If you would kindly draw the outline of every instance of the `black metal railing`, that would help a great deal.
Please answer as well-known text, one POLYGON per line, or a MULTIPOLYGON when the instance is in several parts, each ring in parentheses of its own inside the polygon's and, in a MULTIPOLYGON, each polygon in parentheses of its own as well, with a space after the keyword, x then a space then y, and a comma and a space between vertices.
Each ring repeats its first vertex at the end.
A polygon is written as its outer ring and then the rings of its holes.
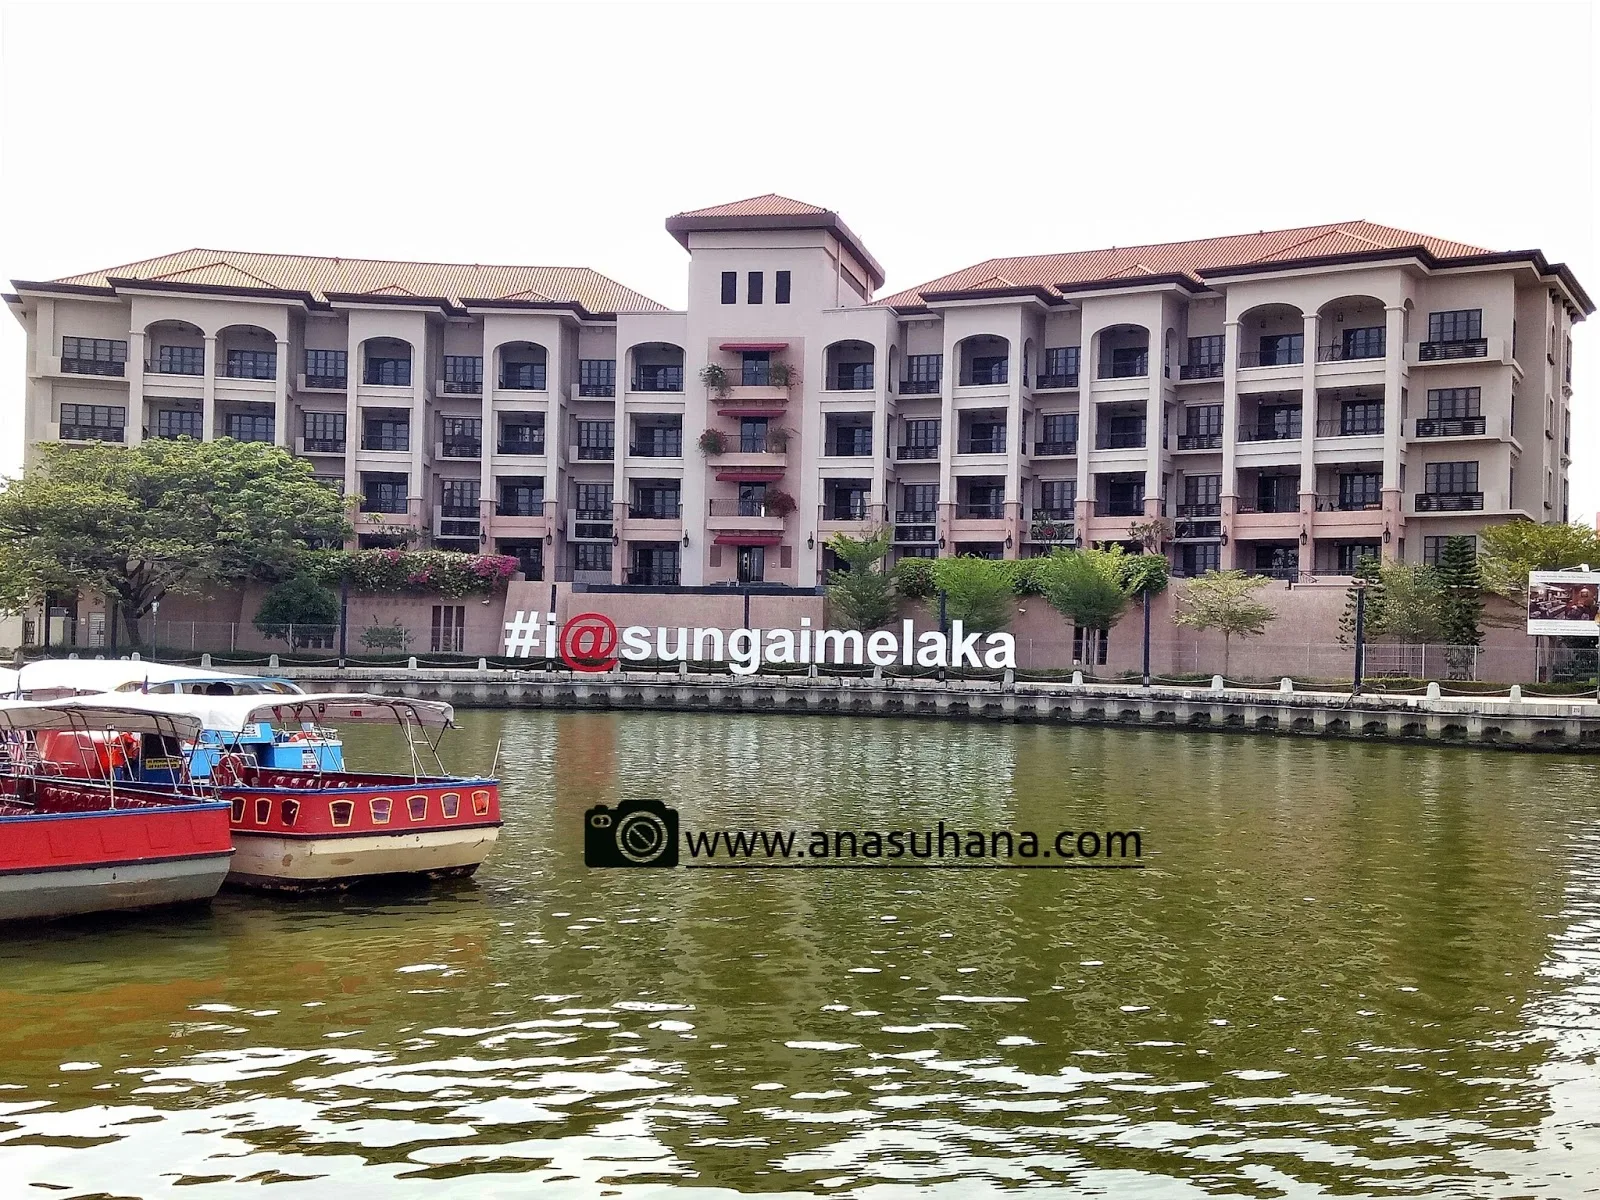
POLYGON ((895 516, 895 524, 900 525, 932 525, 937 523, 937 512, 930 510, 916 510, 914 511, 896 511, 895 516))
POLYGON ((1447 341, 1428 341, 1420 343, 1418 349, 1418 361, 1424 362, 1483 357, 1487 357, 1487 339, 1483 338, 1447 341))
POLYGON ((628 511, 630 519, 643 520, 675 520, 681 518, 681 503, 658 502, 646 504, 631 504, 628 511))
POLYGON ((578 393, 580 397, 615 397, 615 383, 602 383, 592 382, 590 383, 580 383, 578 387, 578 393))
POLYGON ((1040 441, 1035 443, 1034 452, 1035 456, 1068 456, 1075 455, 1077 451, 1077 443, 1075 439, 1068 441, 1040 441))
POLYGON ((939 454, 939 446, 935 445, 921 445, 915 446, 903 445, 896 448, 896 457, 901 460, 923 460, 936 459, 939 454))
POLYGON ((679 366, 640 366, 635 369, 632 386, 632 390, 639 392, 683 392, 683 368, 679 366))
POLYGON ((447 394, 459 394, 476 395, 482 392, 482 380, 444 379, 442 383, 443 392, 447 394))
POLYGON ((708 502, 708 513, 712 516, 732 516, 766 518, 784 518, 789 510, 786 506, 781 509, 762 499, 746 498, 712 499, 708 502))
POLYGON ((542 437, 534 440, 524 440, 520 439, 508 441, 503 440, 498 443, 496 452, 505 455, 526 455, 533 456, 545 454, 545 443, 542 437))
POLYGON ((1092 508, 1094 515, 1116 517, 1132 517, 1144 515, 1144 502, 1142 498, 1136 501, 1115 500, 1093 501, 1092 508))
POLYGON ((440 504, 439 509, 440 518, 470 518, 477 519, 480 515, 480 510, 477 504, 440 504))
POLYGON ((125 427, 118 426, 70 424, 61 426, 59 435, 61 440, 80 441, 96 441, 121 442, 125 441, 125 427))
POLYGON ((481 458, 482 446, 481 438, 444 438, 441 444, 442 453, 444 457, 458 458, 481 458))
POLYGON ((934 524, 914 524, 903 526, 895 526, 893 534, 893 541, 897 543, 922 543, 935 541, 937 532, 934 524))
POLYGON ((997 454, 1006 452, 1006 442, 1004 436, 981 438, 963 438, 958 441, 958 454, 997 454))
POLYGON ((410 450, 409 439, 408 435, 374 435, 368 434, 363 436, 361 449, 372 451, 395 451, 406 452, 410 450))
POLYGON ((1384 346, 1381 342, 1376 345, 1360 345, 1347 347, 1340 344, 1320 346, 1317 350, 1317 361, 1325 362, 1382 359, 1386 356, 1384 346))
POLYGON ((1450 418, 1419 418, 1415 420, 1415 436, 1419 438, 1440 437, 1480 436, 1486 434, 1486 418, 1481 415, 1450 418))
POLYGON ((523 390, 542 391, 546 390, 546 369, 544 364, 529 364, 507 363, 503 365, 498 386, 503 390, 523 390))
POLYGON ((1039 507, 1034 509, 1030 515, 1030 519, 1034 522, 1046 521, 1051 522, 1072 522, 1075 518, 1075 512, 1073 508, 1051 507, 1039 507))
POLYGON ((574 508, 572 521, 584 523, 604 523, 609 525, 612 520, 613 513, 611 508, 609 506, 602 508, 574 508))
POLYGON ((1381 496, 1330 493, 1317 495, 1315 499, 1316 512, 1337 512, 1381 511, 1383 506, 1381 496))
POLYGON ((515 517, 540 517, 544 515, 544 502, 541 496, 528 501, 510 501, 500 500, 495 507, 496 516, 515 517))
POLYGON ((610 445, 578 445, 576 458, 581 461, 612 461, 614 456, 614 447, 610 445))
POLYGON ((1034 390, 1066 389, 1079 387, 1078 373, 1040 374, 1037 379, 1034 390))
POLYGON ((62 358, 60 370, 64 373, 105 376, 124 376, 126 362, 79 358, 62 358))
POLYGON ((408 515, 408 507, 404 501, 391 501, 369 499, 362 502, 359 511, 364 514, 393 515, 408 515))
POLYGON ((1414 503, 1416 512, 1478 511, 1484 507, 1484 495, 1481 491, 1439 493, 1428 492, 1415 494, 1414 503))
POLYGON ((902 380, 899 389, 899 393, 905 395, 937 394, 940 389, 940 379, 933 380, 902 380))
POLYGON ((1356 421, 1339 418, 1318 420, 1315 433, 1319 437, 1344 437, 1377 436, 1385 432, 1382 420, 1362 420, 1356 421))
POLYGON ((680 570, 659 568, 641 571, 637 570, 629 571, 627 575, 628 584, 636 586, 679 586, 680 570))
POLYGON ((1238 439, 1241 442, 1259 442, 1289 440, 1298 440, 1302 435, 1302 425, 1297 421, 1287 425, 1245 425, 1240 427, 1238 439))
POLYGON ((1205 379, 1222 377, 1223 369, 1223 364, 1219 361, 1187 364, 1180 365, 1179 380, 1205 379))
POLYGON ((1191 433, 1180 434, 1177 439, 1177 450, 1200 450, 1217 449, 1221 447, 1222 437, 1220 431, 1210 433, 1191 433))
POLYGON ((345 453, 346 442, 342 439, 314 438, 302 438, 303 451, 307 453, 345 453))
POLYGON ((1240 497, 1236 504, 1236 512, 1243 514, 1284 514, 1300 512, 1298 494, 1293 497, 1240 497))
POLYGON ((770 386, 771 380, 771 362, 745 363, 741 365, 740 386, 770 386))
POLYGON ((961 382, 961 386, 994 386, 1006 384, 1008 380, 1008 365, 1003 363, 984 368, 973 368, 961 382))
POLYGON ((344 390, 347 386, 347 375, 306 375, 306 388, 333 390, 344 390))
POLYGON ((957 504, 955 516, 961 519, 978 519, 989 520, 1002 519, 1005 515, 1005 506, 1003 502, 957 504))
POLYGON ((1148 376, 1148 354, 1145 353, 1130 361, 1101 361, 1099 368, 1098 377, 1102 379, 1131 378, 1148 376))
POLYGON ((864 372, 853 368, 855 364, 842 364, 830 378, 831 390, 842 391, 873 390, 873 375, 870 365, 864 372))
POLYGON ((1243 351, 1239 353, 1239 368, 1271 367, 1295 365, 1304 363, 1303 349, 1281 349, 1270 351, 1243 351))
POLYGON ((681 436, 675 440, 637 442, 629 447, 629 456, 651 458, 682 458, 681 436))
POLYGON ((1181 518, 1215 518, 1221 516, 1221 507, 1220 502, 1206 502, 1204 503, 1181 503, 1176 506, 1176 517, 1181 518))
POLYGON ((204 374, 204 362, 185 359, 168 359, 164 361, 158 360, 153 363, 146 361, 145 372, 168 375, 198 377, 204 374))
POLYGON ((1097 430, 1095 444, 1096 449, 1114 449, 1143 448, 1146 444, 1146 430, 1142 429, 1127 431, 1097 430))

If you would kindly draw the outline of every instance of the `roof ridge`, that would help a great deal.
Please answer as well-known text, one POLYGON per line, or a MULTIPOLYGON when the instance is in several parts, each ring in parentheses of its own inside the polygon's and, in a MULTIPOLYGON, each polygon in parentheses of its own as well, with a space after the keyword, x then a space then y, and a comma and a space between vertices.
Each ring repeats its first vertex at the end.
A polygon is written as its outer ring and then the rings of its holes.
MULTIPOLYGON (((274 251, 226 250, 198 247, 137 261, 147 263, 156 259, 197 252, 220 254, 254 255, 263 257, 301 259, 335 263, 363 262, 391 265, 399 265, 523 270, 528 269, 589 271, 595 274, 604 274, 589 266, 524 263, 468 263, 437 260, 377 258, 361 256, 333 256, 274 251)), ((95 272, 78 272, 78 274, 89 274, 95 272)))
MULTIPOLYGON (((260 276, 224 259, 220 258, 212 261, 148 277, 150 281, 170 281, 176 277, 223 266, 248 278, 256 280, 261 286, 270 288, 275 286, 260 276)), ((180 253, 191 253, 194 251, 186 251, 180 253)), ((129 266, 137 264, 123 264, 129 266)))

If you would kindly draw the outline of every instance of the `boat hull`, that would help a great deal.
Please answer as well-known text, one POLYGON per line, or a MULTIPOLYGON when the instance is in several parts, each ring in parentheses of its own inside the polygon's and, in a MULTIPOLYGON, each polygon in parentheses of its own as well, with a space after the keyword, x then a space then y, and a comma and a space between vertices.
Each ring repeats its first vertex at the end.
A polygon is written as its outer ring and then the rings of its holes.
POLYGON ((218 891, 230 867, 230 852, 188 858, 147 861, 0 874, 0 921, 45 919, 107 911, 131 910, 207 901, 218 891))
POLYGON ((497 825, 393 833, 351 834, 322 837, 281 837, 234 830, 235 853, 227 879, 228 885, 297 891, 345 888, 361 880, 413 876, 435 879, 471 875, 488 855, 499 835, 497 825))

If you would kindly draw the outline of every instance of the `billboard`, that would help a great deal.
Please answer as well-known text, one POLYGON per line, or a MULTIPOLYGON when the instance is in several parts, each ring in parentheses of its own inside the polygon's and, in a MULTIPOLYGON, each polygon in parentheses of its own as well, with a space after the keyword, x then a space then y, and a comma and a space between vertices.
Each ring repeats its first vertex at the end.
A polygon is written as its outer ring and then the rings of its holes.
POLYGON ((1527 631, 1531 635, 1594 637, 1600 634, 1600 571, 1547 571, 1529 573, 1527 631))

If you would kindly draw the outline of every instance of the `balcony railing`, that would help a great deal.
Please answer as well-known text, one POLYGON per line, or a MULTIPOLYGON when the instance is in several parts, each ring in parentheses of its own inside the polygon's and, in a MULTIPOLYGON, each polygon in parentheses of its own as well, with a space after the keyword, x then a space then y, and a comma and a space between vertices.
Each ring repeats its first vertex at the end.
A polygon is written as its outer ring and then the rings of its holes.
POLYGON ((1473 492, 1417 493, 1414 498, 1415 512, 1437 512, 1476 511, 1484 508, 1484 494, 1480 491, 1473 492))
POLYGON ((1304 360, 1303 349, 1280 349, 1272 351, 1244 351, 1239 353, 1239 368, 1277 367, 1301 364, 1304 360))
POLYGON ((443 393, 450 394, 480 395, 482 391, 482 379, 446 379, 442 381, 443 393))
POLYGON ((305 386, 311 389, 344 390, 347 386, 347 375, 307 375, 305 386))
POLYGON ((933 380, 902 380, 898 392, 903 395, 916 395, 935 394, 940 391, 941 381, 936 379, 933 380))
POLYGON ((440 504, 439 509, 439 516, 446 518, 470 518, 475 519, 480 516, 480 509, 477 503, 470 504, 440 504))
POLYGON ((1099 368, 1098 377, 1102 379, 1133 378, 1148 376, 1148 352, 1143 352, 1136 359, 1121 361, 1101 361, 1099 368))
POLYGON ((1095 516, 1120 517, 1135 517, 1144 515, 1144 499, 1140 498, 1136 500, 1097 500, 1092 503, 1092 510, 1095 516))
POLYGON ((512 501, 500 500, 495 507, 496 516, 511 517, 542 517, 544 513, 544 502, 542 496, 536 496, 532 499, 527 501, 512 501))
POLYGON ((614 457, 614 447, 610 445, 579 445, 576 449, 576 458, 581 461, 612 461, 614 457))
POLYGON ((1220 502, 1205 502, 1203 503, 1182 503, 1176 506, 1176 517, 1181 518, 1216 518, 1221 516, 1221 507, 1220 502))
POLYGON ((67 373, 86 375, 111 376, 125 376, 125 362, 78 358, 62 358, 60 371, 67 373))
POLYGON ((708 511, 710 516, 768 517, 781 519, 787 515, 789 510, 786 506, 781 510, 765 500, 749 498, 713 499, 708 501, 708 511))
POLYGON ((204 366, 203 361, 170 358, 164 361, 146 362, 144 370, 148 373, 179 376, 199 377, 204 375, 204 366))
POLYGON ((900 525, 933 525, 937 523, 937 512, 932 510, 913 510, 911 511, 896 511, 895 516, 895 524, 900 525))
POLYGON ((407 452, 410 448, 408 435, 379 435, 365 434, 362 440, 361 449, 372 451, 390 451, 407 452))
POLYGON ((915 446, 903 445, 896 447, 896 457, 900 460, 926 460, 937 459, 939 455, 939 445, 921 445, 915 446))
POLYGON ((521 390, 542 391, 546 390, 546 366, 542 363, 503 363, 499 383, 501 390, 521 390))
POLYGON ((442 441, 441 446, 443 456, 453 458, 481 458, 482 446, 482 439, 472 438, 447 438, 442 441))
POLYGON ((632 383, 632 390, 639 392, 672 392, 681 393, 683 389, 683 368, 679 366, 641 366, 636 368, 632 383))
POLYGON ((302 449, 304 453, 318 453, 341 454, 345 452, 346 443, 344 439, 322 438, 303 438, 302 443, 302 449))
POLYGON ((1319 437, 1345 437, 1378 436, 1385 432, 1382 420, 1353 421, 1340 418, 1318 420, 1315 433, 1319 437))
POLYGON ((1481 415, 1464 417, 1446 418, 1418 418, 1415 422, 1415 436, 1419 438, 1444 437, 1480 436, 1486 434, 1486 418, 1481 415))
POLYGON ((589 383, 579 383, 578 388, 579 397, 615 397, 615 383, 605 383, 591 382, 589 383))
POLYGON ((76 441, 102 441, 122 443, 125 439, 125 426, 110 426, 71 424, 61 426, 59 434, 61 440, 76 441))
POLYGON ((658 568, 647 570, 635 570, 627 572, 627 580, 630 585, 662 587, 679 585, 680 573, 677 569, 658 568))
POLYGON ((654 502, 649 504, 632 504, 629 508, 629 518, 637 520, 676 520, 681 518, 682 512, 681 502, 677 503, 654 502))
POLYGON ((1056 457, 1076 455, 1077 451, 1077 443, 1075 439, 1068 441, 1040 441, 1035 443, 1034 452, 1035 456, 1056 457))
POLYGON ((1487 339, 1481 338, 1464 340, 1420 342, 1418 349, 1418 361, 1422 362, 1487 357, 1487 339))
POLYGON ((1217 378, 1221 377, 1223 370, 1222 361, 1185 364, 1180 366, 1179 375, 1180 380, 1187 380, 1217 378))
POLYGON ((1317 494, 1315 503, 1317 512, 1348 512, 1381 511, 1383 506, 1381 496, 1376 497, 1357 494, 1317 494))
POLYGON ((824 453, 828 457, 869 457, 873 454, 870 444, 864 444, 851 439, 842 441, 836 440, 827 443, 824 453))
POLYGON ((1008 364, 1001 363, 992 366, 981 368, 974 367, 961 382, 963 386, 977 387, 1002 385, 1008 383, 1008 364))
POLYGON ((1031 521, 1072 522, 1075 518, 1075 510, 1070 507, 1038 507, 1033 509, 1030 517, 1031 521))
POLYGON ((1075 541, 1076 531, 1072 514, 1059 515, 1060 510, 1035 510, 1031 518, 1028 531, 1028 540, 1035 543, 1048 544, 1068 544, 1075 541))
POLYGON ((1146 430, 1141 429, 1132 431, 1097 430, 1095 443, 1096 449, 1116 449, 1143 448, 1146 443, 1146 430))
POLYGON ((496 452, 505 455, 539 456, 545 454, 545 443, 542 437, 530 440, 523 439, 503 440, 498 443, 496 452))
POLYGON ((958 443, 958 453, 965 454, 997 454, 1006 452, 1006 441, 1004 436, 981 438, 961 438, 958 443))
POLYGON ((634 457, 657 458, 682 458, 682 444, 680 440, 670 441, 650 441, 635 443, 629 446, 629 455, 634 457))
POLYGON ((1210 433, 1190 433, 1180 434, 1177 439, 1177 449, 1181 451, 1186 450, 1201 450, 1220 449, 1222 441, 1222 436, 1220 432, 1210 433))
POLYGON ((988 502, 972 503, 959 503, 956 507, 955 516, 960 519, 992 520, 1003 519, 1005 515, 1005 504, 1001 502, 988 502))
POLYGON ((1243 514, 1281 514, 1296 513, 1300 511, 1298 495, 1291 497, 1240 497, 1236 505, 1236 512, 1243 514))
POLYGON ((1302 436, 1302 425, 1297 421, 1286 426, 1272 425, 1245 425, 1240 427, 1238 441, 1243 442, 1257 442, 1297 440, 1302 436))
POLYGON ((1326 362, 1383 359, 1385 355, 1385 348, 1381 343, 1377 345, 1354 346, 1348 347, 1341 344, 1320 346, 1317 351, 1317 361, 1326 362))
POLYGON ((1038 376, 1034 390, 1066 389, 1079 387, 1078 373, 1068 373, 1042 374, 1038 376))

